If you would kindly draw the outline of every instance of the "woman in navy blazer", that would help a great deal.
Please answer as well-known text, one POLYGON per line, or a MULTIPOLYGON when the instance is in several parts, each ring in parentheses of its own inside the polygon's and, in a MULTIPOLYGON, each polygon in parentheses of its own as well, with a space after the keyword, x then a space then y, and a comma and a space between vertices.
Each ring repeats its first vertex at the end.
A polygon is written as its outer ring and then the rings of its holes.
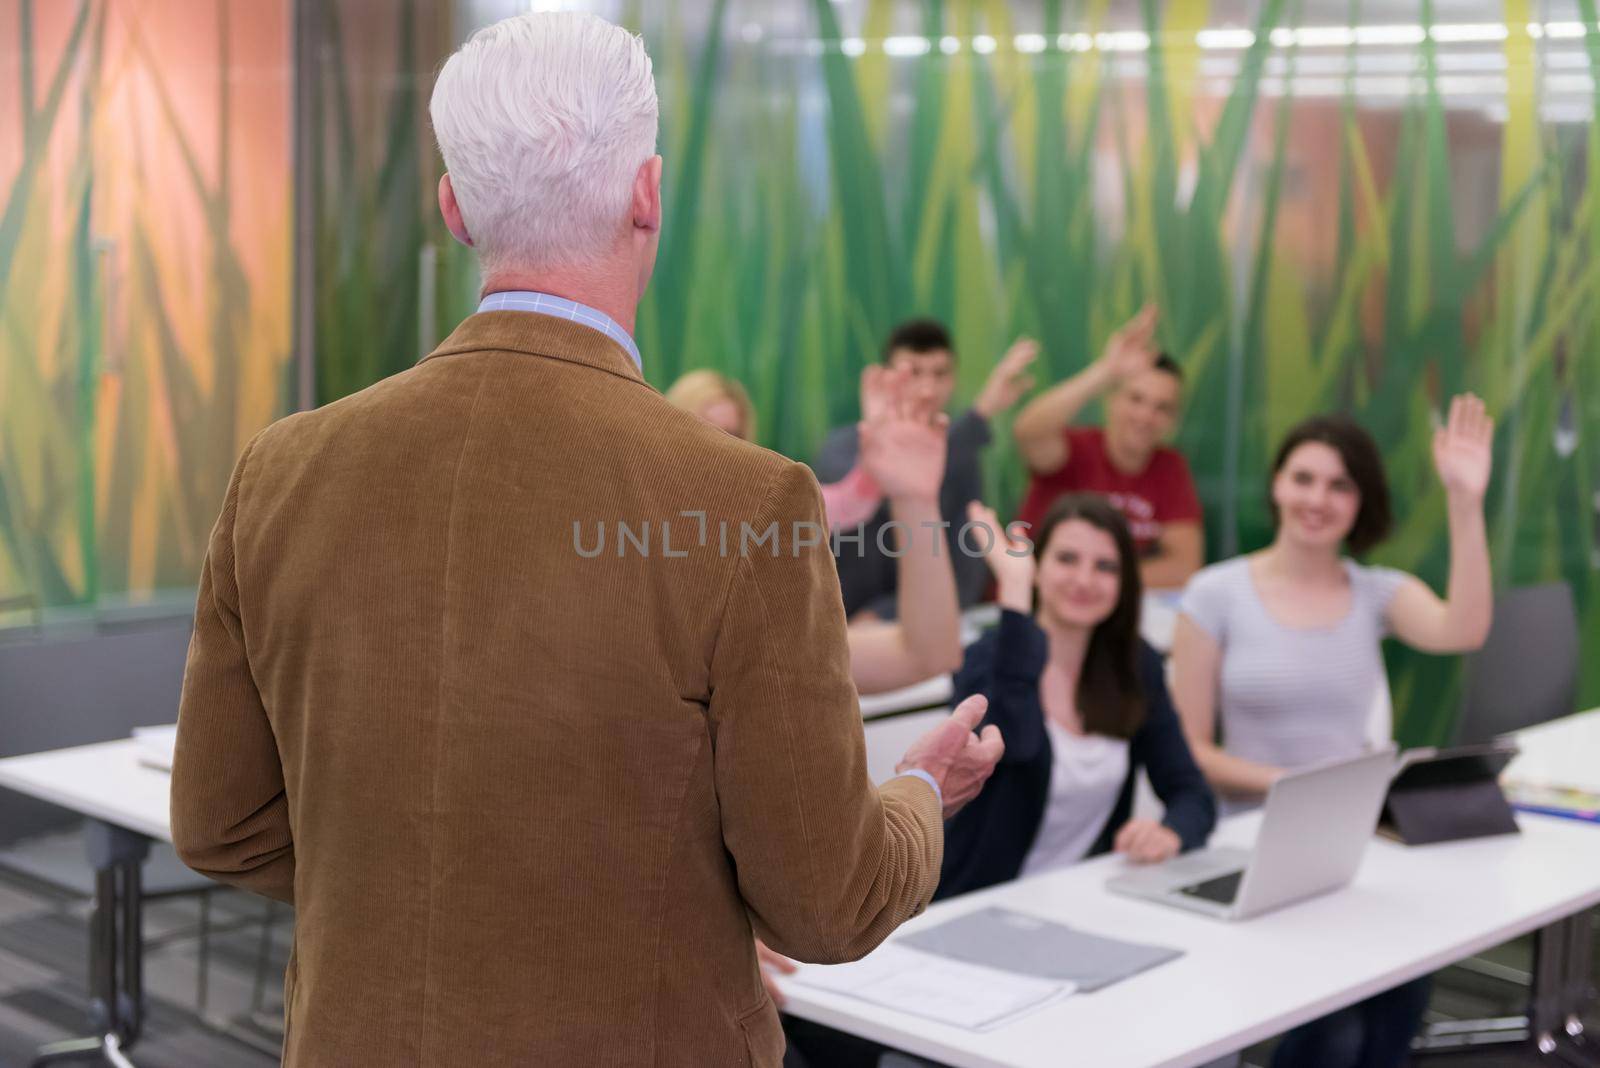
POLYGON ((1071 494, 1059 499, 1042 524, 1032 545, 1001 530, 992 512, 974 504, 970 518, 999 532, 986 556, 996 577, 1002 611, 999 626, 969 648, 955 683, 954 703, 978 692, 989 698, 985 722, 999 725, 1007 751, 982 793, 946 825, 944 865, 937 898, 953 896, 1114 850, 1140 863, 1154 863, 1204 844, 1216 820, 1215 800, 1192 756, 1167 693, 1161 657, 1139 638, 1140 573, 1132 538, 1120 513, 1098 494, 1071 494), (1130 819, 1136 777, 1143 767, 1166 809, 1162 820, 1130 819))

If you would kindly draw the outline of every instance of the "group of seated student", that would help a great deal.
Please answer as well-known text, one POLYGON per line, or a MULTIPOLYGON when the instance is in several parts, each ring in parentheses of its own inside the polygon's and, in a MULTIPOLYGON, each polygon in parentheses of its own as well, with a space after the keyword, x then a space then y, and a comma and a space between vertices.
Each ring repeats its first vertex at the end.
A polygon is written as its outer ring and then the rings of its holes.
MULTIPOLYGON (((1459 653, 1482 645, 1494 607, 1483 503, 1491 472, 1492 421, 1476 396, 1457 396, 1433 439, 1433 461, 1444 492, 1450 547, 1448 589, 1443 599, 1415 576, 1354 561, 1381 543, 1391 524, 1390 498, 1381 455, 1368 432, 1345 416, 1313 416, 1292 429, 1278 448, 1265 486, 1276 533, 1267 548, 1200 569, 1199 510, 1186 464, 1162 442, 1177 420, 1180 373, 1155 347, 1156 312, 1149 308, 1112 338, 1099 362, 1032 400, 1016 418, 1016 440, 1034 475, 1019 520, 1004 527, 974 492, 955 515, 948 491, 956 428, 966 422, 960 486, 982 489, 974 457, 988 439, 988 418, 1020 400, 1037 347, 1020 342, 1001 360, 973 411, 948 419, 952 351, 923 321, 901 329, 862 381, 862 420, 838 447, 823 494, 832 524, 837 511, 904 523, 888 608, 876 592, 850 620, 852 672, 862 693, 891 689, 955 667, 953 702, 982 692, 1007 749, 983 793, 947 824, 939 899, 1114 852, 1132 863, 1157 863, 1205 843, 1219 815, 1260 803, 1276 778, 1299 767, 1352 756, 1389 741, 1388 694, 1380 643, 1390 635, 1424 652, 1459 653), (1001 610, 998 626, 961 652, 959 634, 961 552, 944 551, 937 528, 921 523, 938 518, 987 526, 995 537, 977 540, 1001 610), (1153 584, 1184 586, 1168 664, 1138 636, 1142 592, 1153 584), (1142 770, 1165 808, 1159 821, 1133 815, 1134 784, 1142 770), (1090 398, 1109 389, 1104 432, 1071 425, 1090 398)), ((1404 1063, 1430 994, 1426 977, 1302 1026, 1279 1039, 1273 1068, 1391 1068, 1404 1063)), ((787 1016, 794 1065, 876 1065, 880 1046, 787 1016)), ((712 421, 719 403, 738 407, 744 392, 727 383, 679 402, 712 421)), ((769 975, 794 970, 790 962, 758 946, 775 1002, 783 999, 769 975)), ((750 432, 749 411, 729 432, 750 432)))

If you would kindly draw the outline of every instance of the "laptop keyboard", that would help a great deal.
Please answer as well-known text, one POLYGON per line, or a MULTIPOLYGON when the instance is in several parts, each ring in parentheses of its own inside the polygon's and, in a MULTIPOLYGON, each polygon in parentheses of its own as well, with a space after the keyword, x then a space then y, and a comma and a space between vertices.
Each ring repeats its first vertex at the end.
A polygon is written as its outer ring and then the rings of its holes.
POLYGON ((1237 871, 1183 887, 1179 890, 1184 896, 1196 897, 1223 905, 1231 905, 1236 897, 1245 872, 1237 871))

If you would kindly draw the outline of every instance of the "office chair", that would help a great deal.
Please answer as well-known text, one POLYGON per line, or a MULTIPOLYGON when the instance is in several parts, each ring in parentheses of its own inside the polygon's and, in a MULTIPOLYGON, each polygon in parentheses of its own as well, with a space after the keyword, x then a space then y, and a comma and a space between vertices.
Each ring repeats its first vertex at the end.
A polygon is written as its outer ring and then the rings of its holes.
POLYGON ((1575 713, 1579 667, 1579 627, 1572 592, 1564 581, 1506 590, 1497 595, 1492 627, 1483 647, 1467 657, 1463 704, 1458 716, 1456 744, 1476 743, 1575 713))

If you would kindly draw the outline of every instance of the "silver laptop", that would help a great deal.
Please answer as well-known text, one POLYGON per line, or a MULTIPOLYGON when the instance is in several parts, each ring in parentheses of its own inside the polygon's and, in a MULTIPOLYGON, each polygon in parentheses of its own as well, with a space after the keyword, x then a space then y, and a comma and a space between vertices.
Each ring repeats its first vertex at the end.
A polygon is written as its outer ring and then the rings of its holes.
POLYGON ((1200 850, 1157 866, 1131 870, 1108 881, 1108 888, 1119 893, 1155 900, 1226 919, 1242 919, 1345 886, 1353 879, 1368 841, 1372 838, 1387 789, 1397 765, 1393 746, 1354 759, 1315 766, 1284 775, 1272 786, 1266 798, 1259 835, 1253 850, 1218 848, 1200 850))

